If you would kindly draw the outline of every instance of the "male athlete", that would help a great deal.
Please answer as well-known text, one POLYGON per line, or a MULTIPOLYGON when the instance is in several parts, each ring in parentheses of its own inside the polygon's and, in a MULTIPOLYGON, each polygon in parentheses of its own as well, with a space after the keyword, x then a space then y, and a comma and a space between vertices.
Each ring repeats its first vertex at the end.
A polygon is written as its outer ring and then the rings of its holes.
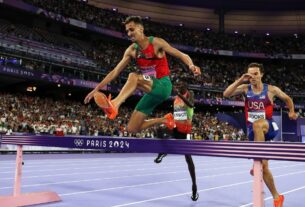
MULTIPOLYGON (((289 110, 288 115, 290 119, 295 120, 297 119, 297 115, 294 110, 294 105, 292 100, 289 96, 276 86, 265 84, 262 81, 264 70, 263 65, 258 63, 250 63, 247 68, 247 73, 243 74, 240 78, 230 85, 223 93, 224 97, 229 97, 241 94, 244 94, 245 104, 245 112, 248 130, 248 137, 250 141, 270 141, 278 134, 278 125, 272 120, 273 104, 273 99, 277 97, 286 103, 289 110)), ((283 207, 284 196, 279 194, 275 186, 272 174, 268 166, 268 160, 262 160, 263 172, 263 178, 274 199, 274 207, 283 207)))
POLYGON ((150 36, 150 38, 144 34, 144 27, 141 18, 137 16, 129 16, 124 22, 126 31, 130 39, 133 43, 127 48, 122 59, 114 69, 97 85, 95 89, 86 96, 84 102, 87 103, 94 97, 97 103, 103 110, 109 119, 114 119, 117 115, 120 106, 137 88, 146 93, 140 100, 132 114, 127 127, 128 132, 135 133, 152 126, 161 122, 165 124, 169 128, 174 128, 174 123, 172 114, 168 114, 161 118, 146 120, 156 106, 168 99, 171 94, 172 88, 172 84, 169 77, 170 73, 166 55, 167 53, 179 59, 196 75, 200 75, 201 73, 200 68, 194 65, 190 57, 169 45, 166 41, 160 38, 150 36), (112 100, 110 95, 108 99, 104 94, 97 92, 102 88, 116 78, 129 63, 132 59, 136 59, 136 63, 141 70, 142 74, 130 73, 127 81, 117 97, 112 100))
MULTIPOLYGON (((174 101, 174 118, 176 126, 173 131, 173 138, 178 139, 187 139, 187 136, 191 134, 192 130, 192 120, 194 112, 194 95, 193 91, 189 91, 186 83, 181 82, 176 92, 177 94, 174 101)), ((193 201, 197 201, 199 197, 197 190, 196 177, 195 170, 195 166, 191 155, 185 155, 185 159, 187 163, 189 172, 191 176, 192 182, 192 194, 191 198, 193 201)), ((166 155, 165 153, 159 153, 157 158, 154 161, 159 164, 166 155)))

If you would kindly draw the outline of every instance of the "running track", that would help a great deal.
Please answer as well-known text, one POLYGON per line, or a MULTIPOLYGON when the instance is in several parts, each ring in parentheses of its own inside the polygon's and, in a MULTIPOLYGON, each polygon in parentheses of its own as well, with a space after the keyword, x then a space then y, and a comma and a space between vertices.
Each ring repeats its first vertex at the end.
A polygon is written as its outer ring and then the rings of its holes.
MULTIPOLYGON (((99 154, 36 154, 24 155, 24 160, 22 192, 53 191, 57 192, 64 201, 56 203, 36 206, 55 207, 79 207, 83 206, 94 207, 121 207, 125 206, 136 207, 166 207, 170 206, 181 207, 243 207, 252 206, 252 177, 248 174, 252 164, 252 160, 197 156, 193 156, 196 168, 197 183, 200 196, 197 202, 191 201, 191 181, 185 160, 183 155, 169 155, 159 164, 154 163, 155 154, 117 153, 99 154)), ((305 192, 305 162, 270 161, 270 167, 273 173, 278 190, 285 195, 285 207, 301 207, 305 192)), ((0 195, 12 194, 15 165, 15 155, 0 155, 0 195)), ((272 207, 272 199, 269 192, 265 187, 265 207, 272 207)))

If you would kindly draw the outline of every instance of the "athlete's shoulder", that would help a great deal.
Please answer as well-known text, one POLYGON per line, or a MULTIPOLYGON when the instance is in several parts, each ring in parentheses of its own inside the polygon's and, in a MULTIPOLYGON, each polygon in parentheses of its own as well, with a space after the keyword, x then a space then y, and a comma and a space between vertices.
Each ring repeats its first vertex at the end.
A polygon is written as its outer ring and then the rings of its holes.
POLYGON ((278 89, 278 87, 270 84, 266 84, 268 88, 268 91, 272 91, 271 92, 278 89))
POLYGON ((136 43, 132 43, 132 44, 128 46, 128 47, 125 51, 126 54, 132 54, 137 48, 137 44, 136 43))
POLYGON ((137 49, 138 45, 137 43, 132 43, 132 45, 131 43, 127 49, 128 51, 128 49, 132 50, 137 49))
POLYGON ((155 44, 162 44, 167 43, 163 38, 157 37, 153 37, 152 43, 155 44))

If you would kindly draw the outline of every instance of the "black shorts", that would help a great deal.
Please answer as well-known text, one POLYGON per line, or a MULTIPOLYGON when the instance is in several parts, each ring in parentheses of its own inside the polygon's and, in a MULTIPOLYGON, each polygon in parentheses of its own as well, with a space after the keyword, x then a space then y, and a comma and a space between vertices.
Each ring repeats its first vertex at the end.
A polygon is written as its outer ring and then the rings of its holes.
POLYGON ((173 131, 172 138, 177 139, 181 139, 186 140, 187 138, 187 134, 179 132, 176 127, 175 129, 174 127, 173 131))

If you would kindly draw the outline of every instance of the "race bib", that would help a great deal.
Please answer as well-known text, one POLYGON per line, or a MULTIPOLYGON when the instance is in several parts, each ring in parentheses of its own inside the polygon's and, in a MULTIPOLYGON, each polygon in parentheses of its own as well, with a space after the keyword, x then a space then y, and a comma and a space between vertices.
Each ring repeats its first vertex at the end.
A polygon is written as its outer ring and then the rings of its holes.
POLYGON ((174 114, 174 119, 177 120, 181 121, 182 120, 187 120, 187 112, 185 111, 175 111, 174 114))
POLYGON ((156 78, 156 71, 154 70, 146 70, 148 71, 144 71, 142 72, 143 76, 147 76, 156 78))
POLYGON ((143 75, 144 80, 148 81, 151 80, 151 76, 145 75, 143 75))
POLYGON ((265 119, 265 112, 261 112, 258 111, 254 112, 248 112, 248 121, 252 123, 260 119, 265 119))

